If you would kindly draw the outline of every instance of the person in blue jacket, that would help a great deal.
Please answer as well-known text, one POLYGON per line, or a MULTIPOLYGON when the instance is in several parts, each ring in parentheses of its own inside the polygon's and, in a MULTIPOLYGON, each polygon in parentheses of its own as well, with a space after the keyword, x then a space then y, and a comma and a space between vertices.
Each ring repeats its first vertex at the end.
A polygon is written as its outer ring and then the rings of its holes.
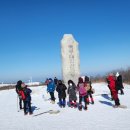
POLYGON ((49 77, 49 82, 47 86, 47 92, 49 92, 51 97, 51 102, 54 103, 55 103, 55 98, 54 93, 55 89, 55 85, 54 81, 50 78, 49 77))

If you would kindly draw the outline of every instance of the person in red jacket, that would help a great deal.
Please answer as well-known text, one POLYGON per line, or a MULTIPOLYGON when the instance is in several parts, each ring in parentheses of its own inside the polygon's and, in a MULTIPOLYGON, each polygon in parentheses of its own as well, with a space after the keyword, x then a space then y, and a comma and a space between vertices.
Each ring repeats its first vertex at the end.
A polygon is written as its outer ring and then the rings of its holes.
POLYGON ((108 78, 107 76, 108 85, 112 95, 113 99, 115 102, 115 107, 117 107, 121 104, 120 103, 118 96, 118 93, 116 89, 116 80, 115 76, 111 73, 112 74, 109 74, 108 78))

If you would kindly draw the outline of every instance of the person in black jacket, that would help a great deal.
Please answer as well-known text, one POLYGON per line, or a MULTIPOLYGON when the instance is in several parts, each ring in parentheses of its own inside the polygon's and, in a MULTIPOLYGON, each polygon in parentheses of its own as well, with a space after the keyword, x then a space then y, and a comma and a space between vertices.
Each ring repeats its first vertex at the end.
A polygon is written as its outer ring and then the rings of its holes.
POLYGON ((20 110, 23 109, 22 104, 23 100, 22 102, 22 97, 20 96, 19 91, 22 90, 21 83, 22 85, 22 81, 20 80, 19 80, 16 85, 15 88, 17 95, 18 93, 19 102, 19 106, 20 110))
POLYGON ((116 88, 118 92, 120 89, 121 95, 125 95, 124 94, 123 88, 124 90, 122 79, 122 77, 117 71, 116 78, 117 76, 116 81, 116 88))
POLYGON ((66 97, 66 92, 67 86, 66 88, 65 84, 63 84, 61 80, 59 80, 56 90, 58 93, 59 102, 59 106, 62 107, 62 106, 65 107, 66 103, 66 99, 65 101, 66 97))
POLYGON ((22 86, 25 97, 24 101, 23 99, 24 103, 24 115, 27 115, 29 111, 30 116, 32 114, 31 101, 31 95, 32 91, 29 87, 28 89, 28 86, 23 83, 22 83, 21 87, 22 86))
POLYGON ((76 109, 77 105, 76 101, 77 99, 76 92, 77 88, 75 84, 72 80, 69 80, 68 83, 68 88, 67 92, 69 96, 69 101, 70 107, 75 107, 76 109))
POLYGON ((94 104, 94 99, 92 95, 93 93, 92 85, 90 84, 92 84, 91 81, 85 83, 89 86, 88 88, 90 89, 87 90, 88 94, 87 102, 89 105, 91 99, 91 103, 94 104), (89 99, 90 96, 90 101, 89 99))
POLYGON ((87 103, 88 105, 90 103, 89 98, 90 96, 91 103, 94 104, 94 100, 92 95, 93 93, 92 88, 92 84, 89 77, 87 76, 85 76, 85 82, 89 89, 87 91, 87 103))
POLYGON ((58 81, 58 80, 55 76, 54 81, 54 82, 57 87, 58 81))

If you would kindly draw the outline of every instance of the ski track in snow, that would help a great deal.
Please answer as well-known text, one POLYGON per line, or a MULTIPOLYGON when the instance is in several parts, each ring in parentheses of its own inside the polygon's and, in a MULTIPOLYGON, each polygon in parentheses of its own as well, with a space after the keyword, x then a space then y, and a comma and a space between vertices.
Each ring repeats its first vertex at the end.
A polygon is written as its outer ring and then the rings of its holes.
MULTIPOLYGON (((46 93, 46 87, 41 86, 39 87, 35 87, 31 88, 33 92, 32 93, 32 106, 33 110, 35 107, 34 113, 33 115, 29 115, 25 116, 24 115, 23 111, 18 112, 17 107, 17 96, 15 90, 8 90, 0 91, 0 106, 1 104, 0 113, 0 130, 67 130, 101 130, 99 129, 106 130, 130 130, 130 100, 129 102, 130 96, 130 85, 124 85, 126 86, 124 90, 125 94, 123 96, 119 94, 119 97, 121 104, 125 105, 129 108, 125 109, 119 108, 114 108, 111 106, 115 103, 114 102, 110 100, 110 95, 104 95, 106 94, 110 94, 108 87, 107 89, 107 84, 103 83, 94 83, 96 84, 92 84, 94 89, 95 89, 95 93, 93 96, 95 101, 95 105, 88 105, 88 109, 89 110, 85 111, 84 110, 80 111, 78 109, 70 108, 67 105, 66 108, 59 108, 58 104, 57 92, 55 92, 56 99, 56 103, 55 104, 51 104, 49 99, 50 95, 46 93), (57 114, 53 114, 45 113, 38 116, 34 117, 34 115, 44 112, 48 111, 49 110, 60 110, 60 113, 57 114)), ((68 95, 67 97, 67 102, 68 100, 68 95)))

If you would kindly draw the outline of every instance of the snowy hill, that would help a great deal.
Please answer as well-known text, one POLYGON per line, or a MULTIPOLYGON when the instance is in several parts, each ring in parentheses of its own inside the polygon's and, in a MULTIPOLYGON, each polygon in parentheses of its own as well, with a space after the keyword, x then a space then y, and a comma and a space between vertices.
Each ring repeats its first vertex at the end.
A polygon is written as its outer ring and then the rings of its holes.
MULTIPOLYGON (((24 115, 23 111, 18 112, 17 105, 17 96, 15 92, 15 90, 8 90, 0 91, 0 107, 1 105, 0 112, 0 130, 67 130, 101 130, 99 129, 106 130, 130 130, 130 121, 129 123, 130 115, 130 87, 129 85, 125 85, 125 90, 124 88, 125 95, 121 96, 119 93, 119 97, 121 104, 127 105, 127 109, 118 108, 114 108, 112 107, 113 101, 109 100, 109 95, 101 95, 104 94, 108 94, 110 93, 108 87, 107 89, 107 84, 103 83, 95 83, 97 84, 93 84, 93 88, 95 88, 96 92, 94 95, 95 103, 94 105, 89 104, 87 112, 83 110, 81 111, 77 110, 79 109, 69 108, 67 105, 66 108, 59 108, 58 104, 57 106, 58 98, 56 98, 56 102, 55 104, 51 104, 49 100, 45 100, 49 98, 49 94, 46 93, 46 87, 40 86, 41 87, 30 88, 33 90, 32 95, 32 101, 33 115, 29 115, 25 116, 24 115), (60 113, 56 114, 52 114, 46 113, 35 117, 33 116, 39 113, 44 112, 45 112, 52 109, 55 110, 60 110, 60 113)), ((57 97, 57 92, 55 92, 55 96, 57 97)), ((68 101, 68 96, 67 99, 68 101)))

